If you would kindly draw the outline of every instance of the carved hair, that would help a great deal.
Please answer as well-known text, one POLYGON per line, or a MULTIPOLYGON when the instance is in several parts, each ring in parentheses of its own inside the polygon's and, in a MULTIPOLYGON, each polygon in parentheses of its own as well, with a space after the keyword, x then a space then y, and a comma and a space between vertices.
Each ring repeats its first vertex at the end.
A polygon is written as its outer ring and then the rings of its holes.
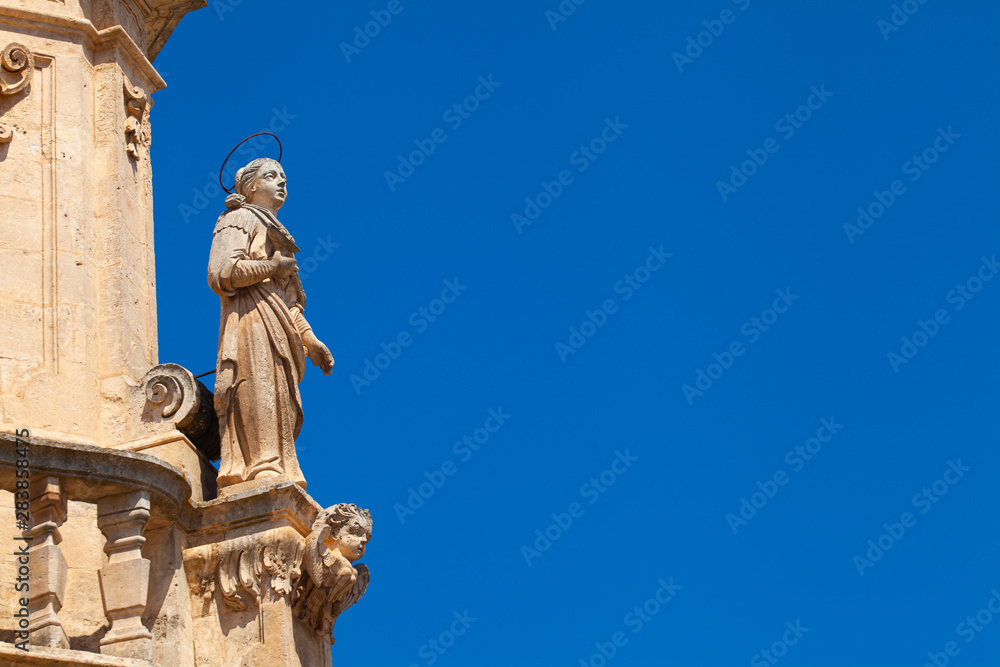
POLYGON ((340 530, 344 526, 354 517, 358 517, 364 519, 367 524, 367 532, 370 538, 372 530, 372 518, 369 510, 360 508, 353 504, 345 503, 341 503, 332 506, 321 512, 314 524, 314 531, 317 524, 324 523, 330 527, 333 534, 336 535, 340 530))
POLYGON ((265 165, 270 164, 280 165, 277 161, 271 158, 259 158, 254 160, 236 172, 235 179, 235 190, 237 194, 247 198, 252 187, 257 178, 259 172, 265 165))

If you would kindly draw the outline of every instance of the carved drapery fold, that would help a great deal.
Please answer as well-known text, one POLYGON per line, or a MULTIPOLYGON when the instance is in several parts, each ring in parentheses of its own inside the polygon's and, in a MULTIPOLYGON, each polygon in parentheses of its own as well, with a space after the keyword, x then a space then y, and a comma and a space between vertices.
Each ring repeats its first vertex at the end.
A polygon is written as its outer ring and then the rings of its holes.
POLYGON ((289 595, 293 589, 293 584, 300 577, 303 548, 301 538, 291 533, 272 533, 264 537, 250 536, 229 541, 219 546, 218 569, 219 587, 226 605, 237 611, 243 611, 258 604, 262 597, 276 599, 289 595))

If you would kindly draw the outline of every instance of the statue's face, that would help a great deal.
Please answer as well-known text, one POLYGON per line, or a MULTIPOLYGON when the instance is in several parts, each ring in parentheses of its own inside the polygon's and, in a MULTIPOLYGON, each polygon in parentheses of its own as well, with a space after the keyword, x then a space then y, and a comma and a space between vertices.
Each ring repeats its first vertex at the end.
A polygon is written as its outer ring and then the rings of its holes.
POLYGON ((371 527, 363 516, 353 515, 347 523, 341 526, 336 536, 336 541, 342 555, 348 560, 353 562, 362 558, 364 554, 366 545, 370 537, 371 527))
POLYGON ((261 206, 276 211, 285 203, 287 196, 287 178, 279 163, 273 162, 268 162, 259 171, 248 197, 249 203, 261 206))

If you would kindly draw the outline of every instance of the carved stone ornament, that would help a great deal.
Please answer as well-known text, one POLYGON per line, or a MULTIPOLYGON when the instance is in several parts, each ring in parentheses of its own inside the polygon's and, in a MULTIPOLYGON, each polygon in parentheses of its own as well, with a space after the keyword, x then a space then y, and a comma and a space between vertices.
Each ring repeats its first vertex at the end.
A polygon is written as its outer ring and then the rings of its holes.
MULTIPOLYGON (((7 96, 16 94, 26 89, 30 83, 34 69, 34 58, 28 48, 18 43, 10 43, 0 53, 0 95, 7 96)), ((13 136, 13 130, 0 124, 0 144, 10 142, 13 136)))
POLYGON ((180 431, 211 461, 219 460, 220 448, 218 420, 214 409, 212 393, 186 369, 177 364, 165 363, 154 367, 145 374, 141 381, 146 400, 142 415, 143 422, 167 422, 180 431))
POLYGON ((126 112, 126 118, 124 127, 126 152, 134 160, 140 159, 141 149, 147 147, 149 142, 148 119, 148 98, 142 88, 131 86, 128 81, 123 80, 124 95, 126 112))
POLYGON ((291 605, 294 614, 307 623, 317 636, 330 636, 338 615, 361 599, 369 584, 370 574, 366 565, 353 563, 362 557, 372 532, 371 513, 352 504, 341 503, 328 508, 320 513, 305 541, 295 531, 278 531, 235 538, 224 543, 191 552, 185 563, 189 587, 196 602, 196 615, 208 616, 217 573, 218 589, 226 606, 238 612, 256 609, 259 615, 262 600, 275 601, 284 600, 291 605))
POLYGON ((243 611, 258 604, 262 598, 277 599, 289 596, 301 574, 302 548, 301 538, 292 534, 271 534, 262 541, 260 535, 238 538, 222 545, 219 552, 219 585, 226 605, 237 611, 243 611))
POLYGON ((366 545, 371 538, 372 524, 370 512, 350 504, 341 503, 326 509, 318 516, 306 541, 302 576, 297 585, 293 599, 293 609, 300 618, 306 621, 318 635, 331 635, 336 620, 342 612, 360 600, 366 591, 370 580, 370 572, 364 564, 353 566, 353 562, 363 557, 366 545))

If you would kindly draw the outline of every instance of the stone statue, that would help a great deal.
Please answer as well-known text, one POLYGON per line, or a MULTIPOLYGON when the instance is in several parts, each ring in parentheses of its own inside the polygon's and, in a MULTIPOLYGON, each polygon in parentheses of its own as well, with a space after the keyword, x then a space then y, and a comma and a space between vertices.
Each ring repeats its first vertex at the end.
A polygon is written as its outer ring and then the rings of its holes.
POLYGON ((283 475, 305 488, 305 483, 293 446, 301 428, 303 416, 298 385, 304 373, 306 356, 328 376, 335 362, 328 348, 316 337, 303 314, 306 299, 294 256, 299 249, 288 231, 275 216, 287 197, 285 172, 277 161, 262 157, 251 162, 235 173, 235 193, 226 198, 227 211, 221 214, 215 227, 208 268, 208 283, 221 298, 221 318, 214 401, 220 424, 221 456, 218 484, 220 488, 242 482, 283 475))

